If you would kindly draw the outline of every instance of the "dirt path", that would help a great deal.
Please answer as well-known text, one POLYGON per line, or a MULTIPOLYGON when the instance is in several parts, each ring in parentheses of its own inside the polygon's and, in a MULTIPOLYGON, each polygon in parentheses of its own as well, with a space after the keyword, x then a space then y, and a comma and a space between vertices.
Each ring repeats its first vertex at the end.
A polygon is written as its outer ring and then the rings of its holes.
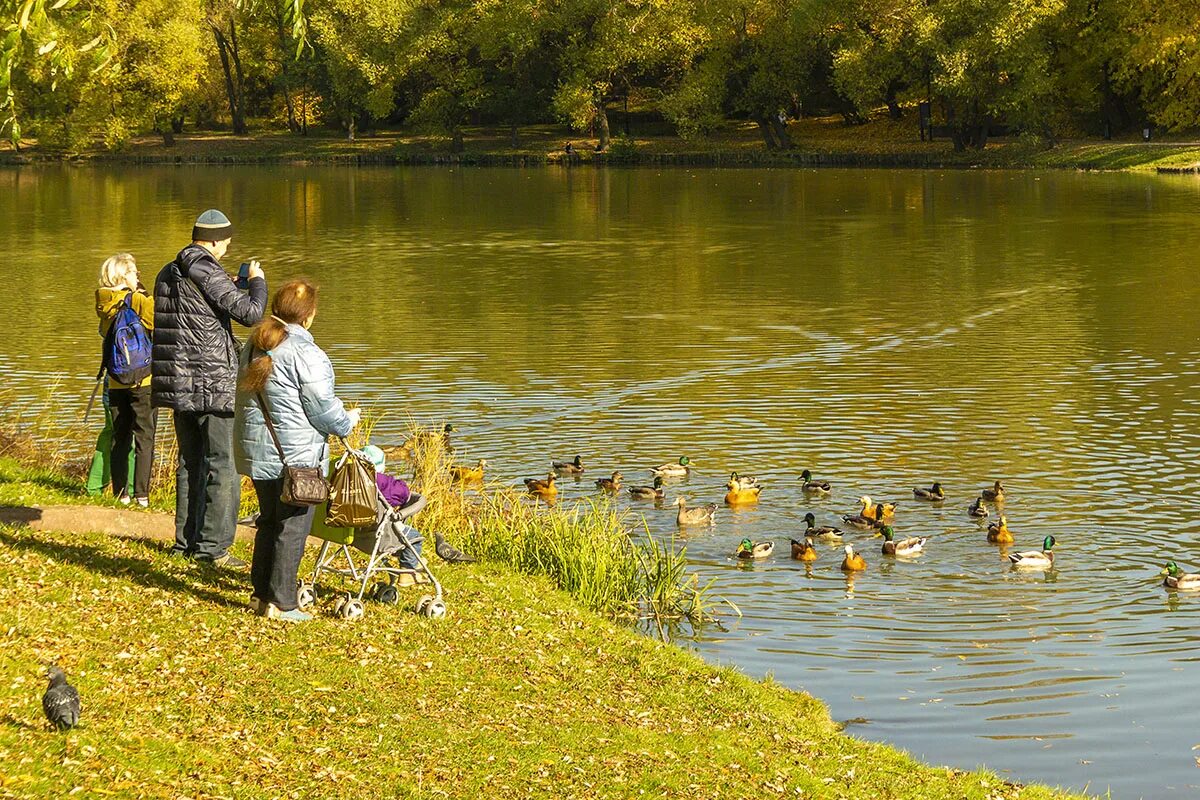
MULTIPOLYGON (((0 507, 0 523, 24 525, 36 530, 52 530, 72 532, 98 532, 117 536, 173 542, 175 538, 174 516, 168 513, 83 505, 59 505, 39 508, 33 507, 0 507)), ((238 525, 236 538, 240 541, 253 541, 255 530, 251 527, 238 525)))

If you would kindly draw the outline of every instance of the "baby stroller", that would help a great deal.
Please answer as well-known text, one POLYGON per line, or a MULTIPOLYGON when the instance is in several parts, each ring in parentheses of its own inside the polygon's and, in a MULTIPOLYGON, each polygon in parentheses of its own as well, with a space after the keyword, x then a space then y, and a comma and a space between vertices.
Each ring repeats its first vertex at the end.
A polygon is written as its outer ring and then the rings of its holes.
POLYGON ((415 492, 401 508, 391 508, 376 487, 379 512, 375 528, 332 528, 325 524, 325 512, 319 510, 310 535, 323 540, 311 578, 298 586, 298 604, 301 609, 309 608, 316 602, 318 581, 323 572, 348 578, 358 584, 358 592, 341 592, 335 605, 335 614, 347 620, 360 619, 364 614, 363 596, 392 605, 399 603, 397 580, 405 576, 415 583, 431 583, 435 594, 424 594, 417 603, 416 612, 428 618, 441 618, 446 614, 441 585, 415 546, 422 542, 421 534, 408 523, 426 506, 426 498, 415 492), (357 566, 352 548, 367 555, 365 564, 357 566), (387 580, 375 583, 368 593, 368 584, 379 575, 387 580), (342 557, 346 566, 337 566, 342 557))

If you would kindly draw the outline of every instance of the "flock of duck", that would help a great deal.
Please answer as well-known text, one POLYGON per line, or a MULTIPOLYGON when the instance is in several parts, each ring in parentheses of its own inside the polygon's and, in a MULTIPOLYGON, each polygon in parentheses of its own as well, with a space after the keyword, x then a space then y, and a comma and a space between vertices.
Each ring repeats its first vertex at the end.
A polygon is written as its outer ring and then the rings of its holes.
MULTIPOLYGON (((881 555, 909 559, 922 554, 929 540, 927 536, 896 539, 893 527, 898 502, 873 502, 869 496, 862 496, 858 513, 843 515, 842 521, 857 530, 872 531, 883 538, 881 555)), ((844 531, 834 526, 817 526, 815 515, 810 512, 805 517, 806 528, 802 541, 791 539, 791 558, 810 563, 820 558, 816 542, 838 545, 843 543, 844 531)), ((641 500, 665 500, 665 482, 690 476, 693 470, 687 456, 673 462, 649 469, 654 483, 628 487, 629 496, 641 500)), ((557 478, 565 476, 580 477, 585 471, 582 458, 578 455, 572 461, 552 461, 552 468, 545 479, 527 479, 523 482, 529 494, 549 502, 557 498, 557 478)), ((725 485, 724 504, 733 507, 757 503, 762 490, 757 478, 733 472, 725 485)), ((1015 569, 1046 570, 1054 566, 1054 536, 1046 536, 1041 549, 1009 553, 1008 558, 1015 569)), ((677 508, 676 522, 681 528, 713 524, 718 508, 716 503, 689 507, 684 496, 679 494, 673 503, 677 508)), ((968 516, 982 522, 990 516, 987 503, 1003 506, 1006 492, 1000 480, 982 491, 967 509, 968 516)), ((736 558, 747 560, 765 559, 774 553, 774 542, 742 539, 735 553, 736 558)), ((801 475, 802 489, 806 496, 817 498, 831 495, 832 487, 828 481, 817 480, 807 468, 801 475)), ((1008 527, 1007 517, 1001 513, 998 521, 987 524, 987 541, 1004 545, 1013 543, 1015 539, 1008 527)), ((867 569, 866 559, 850 544, 844 544, 841 570, 855 572, 867 569)), ((947 498, 940 483, 936 482, 929 489, 917 488, 912 491, 914 500, 940 504, 947 498)), ((614 494, 623 488, 623 474, 616 471, 594 482, 600 490, 614 494)), ((1193 579, 1200 588, 1200 576, 1181 575, 1176 578, 1186 583, 1193 579)))

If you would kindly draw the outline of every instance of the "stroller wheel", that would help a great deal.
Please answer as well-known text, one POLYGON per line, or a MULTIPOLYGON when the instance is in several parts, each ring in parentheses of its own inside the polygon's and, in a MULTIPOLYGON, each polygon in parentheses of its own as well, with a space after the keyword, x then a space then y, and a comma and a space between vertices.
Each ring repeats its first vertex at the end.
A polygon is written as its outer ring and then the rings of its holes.
POLYGON ((314 605, 316 600, 316 594, 315 587, 310 584, 304 582, 300 582, 297 591, 297 607, 302 610, 306 610, 314 605))
POLYGON ((435 599, 430 602, 425 608, 425 616, 431 619, 439 619, 445 617, 447 610, 443 601, 435 599))
POLYGON ((419 600, 416 607, 416 611, 419 615, 428 616, 427 609, 435 600, 434 596, 426 594, 422 596, 419 600))
POLYGON ((390 605, 397 605, 399 598, 397 588, 389 584, 381 583, 376 586, 374 594, 376 600, 382 603, 390 605))
POLYGON ((345 602, 341 609, 341 615, 344 619, 352 621, 364 617, 365 610, 362 603, 355 598, 348 598, 345 602))

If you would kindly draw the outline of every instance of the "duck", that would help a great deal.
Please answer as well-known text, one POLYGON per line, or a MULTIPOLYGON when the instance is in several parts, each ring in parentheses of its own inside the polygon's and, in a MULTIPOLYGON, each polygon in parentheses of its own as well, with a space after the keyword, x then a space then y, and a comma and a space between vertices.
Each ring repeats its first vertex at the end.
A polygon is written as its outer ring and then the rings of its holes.
POLYGON ((546 479, 525 479, 524 483, 529 493, 544 499, 548 499, 556 497, 557 493, 557 488, 555 484, 557 476, 554 472, 550 472, 546 479))
POLYGON ((942 486, 939 482, 934 482, 930 489, 916 488, 913 489, 913 494, 915 499, 933 502, 944 501, 945 495, 942 486))
POLYGON ((1016 568, 1029 569, 1048 569, 1054 567, 1054 556, 1052 549, 1057 540, 1052 536, 1048 536, 1044 539, 1042 551, 1027 551, 1009 554, 1009 559, 1016 568))
POLYGON ((826 481, 820 481, 814 480, 810 470, 806 469, 802 473, 802 489, 806 494, 827 495, 831 492, 831 484, 826 481))
POLYGON ((451 466, 450 471, 452 479, 456 482, 463 483, 475 483, 482 482, 488 462, 481 458, 474 467, 459 465, 451 466))
POLYGON ((863 495, 859 500, 863 507, 861 514, 868 517, 877 517, 881 519, 893 518, 897 507, 898 503, 874 503, 869 496, 863 495), (876 513, 877 508, 882 511, 881 515, 876 513))
POLYGON ((632 497, 636 499, 655 500, 660 500, 665 498, 665 491, 662 487, 664 482, 661 476, 655 476, 652 487, 641 486, 630 487, 629 492, 632 497))
POLYGON ((577 475, 585 473, 585 469, 580 455, 576 455, 572 461, 552 461, 552 468, 558 475, 577 475))
POLYGON ((733 505, 756 503, 761 492, 761 487, 757 486, 751 486, 742 488, 736 479, 732 478, 726 485, 727 493, 724 497, 726 504, 733 505))
POLYGON ((412 436, 399 446, 389 445, 381 447, 387 457, 403 460, 411 460, 418 447, 425 447, 440 438, 442 447, 447 452, 453 452, 454 448, 451 444, 450 434, 458 429, 452 423, 446 422, 440 430, 432 430, 421 428, 415 431, 412 436))
POLYGON ((666 478, 686 477, 691 473, 690 460, 687 456, 681 456, 677 463, 667 463, 655 468, 648 470, 654 475, 666 478))
POLYGON ((759 485, 757 477, 753 476, 740 475, 736 471, 731 473, 730 477, 730 481, 738 484, 739 488, 751 488, 759 485))
POLYGON ((1009 544, 1015 541, 1013 534, 1008 529, 1006 515, 1001 514, 998 522, 989 523, 987 527, 987 540, 994 543, 1009 544))
POLYGON ((978 519, 985 519, 991 514, 984 505, 982 497, 975 499, 970 505, 967 512, 970 517, 978 519))
POLYGON ((600 478, 595 481, 596 486, 604 491, 614 493, 619 491, 621 487, 621 483, 623 476, 619 471, 614 471, 609 478, 600 478))
POLYGON ((813 543, 813 539, 806 535, 804 543, 801 543, 794 539, 790 539, 791 547, 791 555, 793 559, 805 562, 811 562, 817 560, 819 554, 813 543))
POLYGON ((846 545, 844 549, 845 556, 841 565, 841 569, 848 572, 865 570, 867 566, 865 559, 855 551, 852 545, 846 545))
POLYGON ((882 555, 901 556, 915 556, 921 553, 929 537, 911 537, 898 541, 894 541, 894 532, 891 526, 884 525, 881 530, 884 540, 882 547, 882 555))
POLYGON ((744 538, 739 545, 736 554, 737 558, 746 560, 753 559, 755 560, 767 558, 773 553, 774 547, 774 543, 769 541, 754 543, 748 538, 744 538))
POLYGON ((1165 587, 1176 589, 1200 589, 1200 574, 1192 573, 1186 573, 1173 561, 1168 561, 1165 566, 1163 572, 1165 576, 1163 583, 1165 587))
POLYGON ((686 504, 686 498, 681 495, 676 499, 675 503, 679 508, 676 519, 679 526, 690 525, 712 524, 717 508, 717 504, 688 508, 686 504))
POLYGON ((843 516, 843 521, 855 528, 863 530, 868 530, 881 527, 884 521, 882 515, 882 510, 877 506, 874 515, 870 516, 864 513, 843 516))
POLYGON ((815 527, 815 515, 810 512, 805 515, 805 520, 807 527, 805 534, 806 538, 812 538, 819 541, 828 542, 840 541, 843 537, 843 533, 840 529, 830 526, 815 527))
POLYGON ((996 480, 992 487, 981 490, 981 497, 985 500, 994 502, 1004 500, 1005 496, 1005 490, 1000 480, 996 480))

